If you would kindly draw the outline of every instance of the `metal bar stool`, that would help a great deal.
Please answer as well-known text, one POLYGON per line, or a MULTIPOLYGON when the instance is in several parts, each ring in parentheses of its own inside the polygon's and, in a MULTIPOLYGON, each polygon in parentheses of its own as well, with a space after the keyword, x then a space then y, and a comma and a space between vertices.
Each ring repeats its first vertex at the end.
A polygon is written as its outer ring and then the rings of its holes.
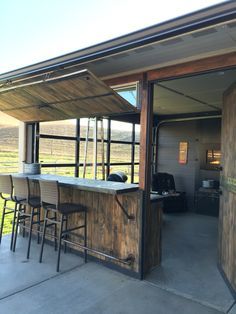
POLYGON ((16 221, 16 229, 14 237, 13 252, 15 252, 17 237, 17 233, 19 225, 21 224, 23 229, 23 237, 25 230, 28 230, 29 234, 27 252, 27 259, 29 259, 32 234, 33 225, 37 223, 37 241, 39 245, 40 239, 40 226, 41 222, 40 217, 41 202, 39 196, 31 195, 30 190, 29 181, 28 177, 13 177, 14 195, 15 200, 18 205, 18 209, 16 221), (29 221, 29 226, 26 225, 26 221, 29 221), (27 212, 27 206, 30 209, 27 212))
POLYGON ((46 180, 40 181, 41 198, 42 206, 45 211, 43 231, 40 255, 39 262, 42 263, 43 250, 45 239, 45 235, 47 227, 54 225, 56 230, 56 226, 60 227, 59 228, 58 245, 58 250, 57 265, 56 269, 59 273, 61 246, 63 240, 65 244, 68 243, 75 244, 77 243, 68 240, 67 236, 77 229, 84 229, 84 258, 85 264, 87 261, 87 209, 84 205, 80 204, 68 203, 60 203, 60 193, 58 181, 46 180), (84 224, 73 228, 68 228, 68 223, 67 225, 69 215, 75 213, 84 213, 84 224))
POLYGON ((17 209, 17 203, 14 204, 14 208, 10 207, 9 202, 14 202, 13 195, 13 189, 12 176, 10 175, 0 175, 0 196, 4 201, 2 212, 1 226, 0 233, 0 242, 1 244, 2 235, 4 227, 4 220, 5 216, 13 213, 12 230, 10 246, 11 251, 12 250, 13 244, 15 225, 15 220, 17 209))

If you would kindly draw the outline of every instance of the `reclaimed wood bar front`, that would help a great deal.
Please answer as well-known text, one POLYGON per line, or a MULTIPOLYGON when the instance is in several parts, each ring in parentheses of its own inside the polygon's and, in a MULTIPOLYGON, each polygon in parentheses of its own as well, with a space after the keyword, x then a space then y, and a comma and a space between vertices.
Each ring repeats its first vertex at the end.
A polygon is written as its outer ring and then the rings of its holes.
MULTIPOLYGON (((61 201, 79 203, 85 205, 88 211, 88 239, 87 244, 88 248, 93 249, 87 253, 93 257, 111 265, 115 268, 130 272, 130 274, 139 277, 141 266, 141 247, 142 217, 141 213, 142 195, 138 185, 107 181, 94 180, 51 175, 33 175, 19 174, 16 176, 27 176, 30 180, 31 188, 34 194, 39 194, 39 180, 58 180, 60 187, 60 195, 61 201), (93 250, 98 251, 104 254, 96 254, 93 250), (112 256, 110 258, 104 255, 112 256)), ((155 202, 153 209, 154 218, 151 229, 156 229, 153 239, 149 239, 148 245, 154 250, 150 254, 150 261, 146 261, 151 269, 160 263, 160 253, 159 249, 161 214, 160 216, 161 202, 155 202)), ((71 227, 78 224, 83 217, 78 214, 73 214, 68 222, 71 227)), ((73 240, 78 242, 78 237, 74 237, 73 240)), ((78 247, 73 246, 73 249, 78 250, 78 247)))

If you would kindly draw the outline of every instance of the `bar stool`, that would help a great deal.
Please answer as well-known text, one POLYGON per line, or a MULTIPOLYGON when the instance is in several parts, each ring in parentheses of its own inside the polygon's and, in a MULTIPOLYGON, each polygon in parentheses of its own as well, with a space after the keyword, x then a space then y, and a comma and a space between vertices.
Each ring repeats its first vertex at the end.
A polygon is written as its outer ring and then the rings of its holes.
POLYGON ((14 237, 13 252, 15 252, 17 237, 17 233, 19 225, 21 224, 23 229, 23 237, 26 229, 29 233, 27 252, 27 259, 29 259, 32 234, 33 225, 37 223, 37 241, 39 245, 40 239, 40 226, 41 222, 40 217, 41 202, 39 196, 31 195, 30 190, 29 181, 28 177, 13 177, 14 195, 14 199, 18 206, 17 216, 16 221, 16 229, 14 237), (28 220, 29 222, 29 226, 25 225, 28 220), (29 207, 29 212, 27 211, 27 207, 29 207), (33 219, 36 217, 36 220, 33 219))
POLYGON ((45 210, 43 232, 42 238, 40 255, 39 262, 42 263, 43 250, 45 239, 45 235, 47 227, 54 225, 56 230, 56 226, 59 226, 58 251, 57 261, 57 265, 56 269, 59 273, 61 246, 63 240, 66 245, 66 243, 77 244, 73 242, 68 240, 67 236, 77 229, 84 229, 84 246, 80 245, 84 250, 84 259, 86 264, 87 260, 87 209, 84 205, 80 204, 70 203, 60 203, 60 193, 58 181, 46 180, 39 181, 40 185, 42 206, 45 210), (84 224, 73 228, 68 229, 68 225, 67 224, 69 215, 74 213, 84 213, 84 224))
POLYGON ((4 225, 4 220, 5 216, 13 213, 12 233, 11 236, 10 249, 12 250, 14 236, 15 224, 15 220, 17 209, 17 203, 14 204, 14 208, 10 207, 9 206, 9 202, 14 202, 13 195, 13 189, 12 176, 10 175, 0 175, 0 196, 4 201, 2 212, 1 226, 0 233, 0 244, 1 242, 4 225))

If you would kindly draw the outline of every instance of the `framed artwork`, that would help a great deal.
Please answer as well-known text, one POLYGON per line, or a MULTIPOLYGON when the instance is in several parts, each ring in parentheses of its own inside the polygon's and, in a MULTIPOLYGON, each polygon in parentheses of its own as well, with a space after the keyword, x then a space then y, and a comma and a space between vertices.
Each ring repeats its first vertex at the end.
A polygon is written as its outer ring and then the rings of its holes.
POLYGON ((188 156, 188 142, 180 142, 179 145, 179 164, 187 164, 188 156))

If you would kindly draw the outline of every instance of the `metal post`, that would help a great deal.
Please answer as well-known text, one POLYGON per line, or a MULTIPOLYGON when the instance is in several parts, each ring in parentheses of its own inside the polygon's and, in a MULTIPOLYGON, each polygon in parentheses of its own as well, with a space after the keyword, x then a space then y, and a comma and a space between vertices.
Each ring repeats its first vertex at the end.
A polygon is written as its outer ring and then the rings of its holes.
POLYGON ((155 165, 154 172, 157 173, 158 169, 158 141, 159 133, 159 129, 156 125, 155 131, 156 129, 155 140, 155 165))
POLYGON ((101 126, 100 130, 101 144, 101 150, 102 166, 102 180, 105 180, 105 167, 104 160, 105 162, 104 149, 104 131, 103 118, 101 118, 101 126))
POLYGON ((90 119, 89 117, 88 121, 86 133, 86 138, 84 150, 84 156, 83 171, 83 178, 85 178, 86 174, 87 157, 88 145, 89 134, 90 126, 90 119))
POLYGON ((75 165, 76 163, 75 170, 75 177, 78 177, 79 176, 79 172, 80 156, 80 119, 77 119, 76 122, 76 139, 75 156, 75 165))
POLYGON ((110 173, 110 154, 111 138, 111 121, 109 117, 107 121, 108 122, 107 125, 107 145, 106 162, 107 165, 106 174, 107 179, 110 173))
POLYGON ((132 142, 131 157, 131 183, 135 182, 134 181, 134 170, 135 154, 135 123, 133 123, 132 126, 132 142))
POLYGON ((156 164, 155 166, 156 158, 156 127, 153 127, 152 130, 152 168, 151 177, 153 173, 155 173, 156 164))
POLYGON ((94 122, 93 137, 93 179, 97 180, 97 118, 94 118, 94 122))

